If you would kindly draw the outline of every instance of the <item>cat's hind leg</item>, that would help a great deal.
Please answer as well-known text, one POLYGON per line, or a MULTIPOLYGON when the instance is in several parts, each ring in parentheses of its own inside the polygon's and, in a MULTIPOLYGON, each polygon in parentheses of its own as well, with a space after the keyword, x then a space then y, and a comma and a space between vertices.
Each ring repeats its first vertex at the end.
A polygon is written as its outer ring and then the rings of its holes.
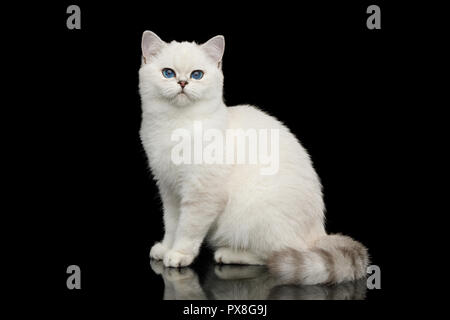
POLYGON ((250 251, 236 250, 226 247, 220 247, 215 251, 214 258, 217 263, 228 264, 237 264, 258 265, 265 265, 265 261, 250 251))

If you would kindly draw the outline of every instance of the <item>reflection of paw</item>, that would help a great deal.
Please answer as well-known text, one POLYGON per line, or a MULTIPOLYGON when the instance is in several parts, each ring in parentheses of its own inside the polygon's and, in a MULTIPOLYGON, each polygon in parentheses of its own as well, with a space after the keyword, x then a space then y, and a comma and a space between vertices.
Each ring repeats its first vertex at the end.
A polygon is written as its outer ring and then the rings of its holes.
POLYGON ((164 279, 171 282, 189 279, 195 278, 196 277, 196 273, 190 268, 165 268, 163 274, 164 279))
POLYGON ((159 275, 163 274, 165 268, 162 261, 158 260, 151 259, 150 261, 150 265, 152 269, 155 273, 159 275))
POLYGON ((215 275, 220 279, 226 280, 249 279, 260 277, 268 273, 266 266, 256 265, 221 265, 216 265, 214 269, 215 275))
POLYGON ((165 257, 164 256, 169 250, 168 248, 159 242, 155 244, 154 244, 150 251, 150 257, 157 260, 161 260, 165 257))
POLYGON ((190 265, 194 259, 194 255, 190 254, 186 254, 179 251, 174 250, 170 250, 165 254, 164 259, 164 265, 167 267, 181 267, 190 265))

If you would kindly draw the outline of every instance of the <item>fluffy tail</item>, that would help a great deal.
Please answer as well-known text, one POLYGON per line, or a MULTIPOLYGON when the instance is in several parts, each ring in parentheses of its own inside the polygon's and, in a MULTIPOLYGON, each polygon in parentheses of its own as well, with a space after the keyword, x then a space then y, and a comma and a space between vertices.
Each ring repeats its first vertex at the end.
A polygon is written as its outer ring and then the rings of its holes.
POLYGON ((277 252, 272 255, 268 262, 268 267, 273 274, 278 277, 282 284, 302 284, 306 285, 321 284, 332 284, 359 279, 366 276, 366 269, 369 262, 369 257, 366 248, 360 243, 347 236, 337 234, 335 235, 329 235, 319 238, 314 245, 306 250, 299 250, 289 249, 277 252))

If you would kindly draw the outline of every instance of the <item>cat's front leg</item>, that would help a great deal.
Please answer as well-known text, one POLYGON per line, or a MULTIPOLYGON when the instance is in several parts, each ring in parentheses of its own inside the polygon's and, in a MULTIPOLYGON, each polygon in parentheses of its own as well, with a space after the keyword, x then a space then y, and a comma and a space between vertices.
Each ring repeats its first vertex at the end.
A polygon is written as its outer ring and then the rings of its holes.
POLYGON ((164 227, 165 233, 162 241, 154 244, 150 251, 150 257, 158 260, 162 260, 167 252, 171 249, 174 241, 176 228, 177 226, 180 213, 179 210, 179 201, 176 196, 167 189, 160 187, 160 192, 161 198, 163 202, 163 211, 164 227))
POLYGON ((164 258, 164 265, 167 267, 181 267, 190 265, 198 254, 201 245, 209 229, 216 218, 224 209, 228 200, 227 193, 223 190, 223 186, 210 186, 206 187, 201 190, 194 190, 184 197, 181 202, 180 211, 180 217, 175 235, 175 240, 172 249, 165 254, 164 258))

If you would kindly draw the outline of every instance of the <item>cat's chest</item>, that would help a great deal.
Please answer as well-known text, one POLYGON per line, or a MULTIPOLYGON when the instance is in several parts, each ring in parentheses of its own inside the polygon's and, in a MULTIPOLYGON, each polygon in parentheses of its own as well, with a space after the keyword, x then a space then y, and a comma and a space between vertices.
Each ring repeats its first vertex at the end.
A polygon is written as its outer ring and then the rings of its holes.
POLYGON ((199 151, 202 155, 203 149, 198 150, 197 146, 204 146, 208 144, 207 133, 211 130, 219 131, 224 134, 227 124, 227 118, 220 114, 212 115, 207 119, 186 119, 179 117, 176 119, 155 119, 151 117, 144 117, 142 122, 140 134, 143 145, 154 177, 160 182, 175 188, 179 187, 184 181, 188 181, 191 176, 202 174, 202 162, 198 163, 195 159, 194 153, 199 151))
POLYGON ((175 187, 186 178, 190 171, 189 164, 179 163, 175 157, 179 154, 178 150, 180 145, 187 145, 183 139, 190 140, 193 135, 193 127, 191 123, 187 121, 159 123, 144 120, 142 124, 140 134, 142 143, 147 155, 150 167, 154 176, 159 182, 171 187, 175 187))
POLYGON ((172 151, 178 142, 174 138, 174 134, 179 126, 168 126, 156 125, 149 123, 143 123, 140 134, 142 142, 148 158, 152 170, 156 170, 163 171, 173 169, 172 151))

